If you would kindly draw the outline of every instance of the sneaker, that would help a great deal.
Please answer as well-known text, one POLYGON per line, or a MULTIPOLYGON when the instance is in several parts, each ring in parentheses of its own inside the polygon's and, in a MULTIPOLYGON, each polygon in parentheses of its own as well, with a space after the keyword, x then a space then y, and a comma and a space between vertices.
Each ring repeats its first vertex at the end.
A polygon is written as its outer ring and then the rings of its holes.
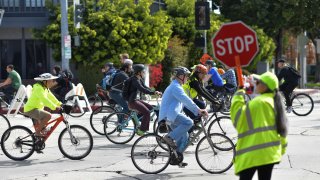
POLYGON ((143 131, 139 129, 136 131, 136 134, 139 136, 143 136, 146 132, 147 131, 143 131))
POLYGON ((286 109, 287 113, 291 113, 292 111, 292 106, 288 106, 286 109))
POLYGON ((187 164, 189 163, 181 162, 178 166, 180 167, 178 168, 183 168, 189 165, 187 164))
POLYGON ((163 138, 164 142, 170 146, 171 148, 176 149, 177 147, 177 146, 173 139, 167 135, 166 134, 163 138))

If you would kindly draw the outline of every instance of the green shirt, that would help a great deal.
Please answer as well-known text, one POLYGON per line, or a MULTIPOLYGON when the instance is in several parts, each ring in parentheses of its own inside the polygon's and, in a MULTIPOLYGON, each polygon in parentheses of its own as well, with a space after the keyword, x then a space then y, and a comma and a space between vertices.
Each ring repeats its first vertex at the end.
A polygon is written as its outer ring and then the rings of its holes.
POLYGON ((14 89, 18 90, 21 84, 22 84, 21 82, 21 78, 19 74, 14 70, 12 70, 9 74, 8 76, 11 80, 12 81, 11 85, 14 89))

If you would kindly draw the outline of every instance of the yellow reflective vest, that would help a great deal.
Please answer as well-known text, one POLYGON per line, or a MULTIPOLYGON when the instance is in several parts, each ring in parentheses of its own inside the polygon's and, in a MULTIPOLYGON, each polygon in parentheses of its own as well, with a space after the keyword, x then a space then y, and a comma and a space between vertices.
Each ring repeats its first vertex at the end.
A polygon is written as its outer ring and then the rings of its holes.
POLYGON ((24 112, 28 112, 34 109, 44 109, 44 107, 48 107, 52 110, 54 110, 61 105, 61 102, 58 100, 56 98, 48 88, 43 87, 40 83, 37 83, 33 85, 33 86, 31 95, 27 102, 24 106, 24 112))
POLYGON ((269 164, 280 162, 283 154, 285 153, 287 144, 287 139, 279 135, 276 130, 273 93, 265 93, 258 96, 246 104, 244 98, 244 90, 237 91, 232 100, 231 111, 231 118, 234 126, 238 133, 238 139, 236 147, 236 156, 234 161, 235 173, 237 174, 243 170, 253 167, 269 164))
MULTIPOLYGON (((190 84, 191 80, 190 78, 186 83, 182 85, 183 88, 186 94, 192 99, 195 99, 193 98, 197 97, 198 94, 196 90, 190 87, 189 82, 190 84)), ((195 79, 191 79, 193 80, 191 81, 198 80, 194 78, 195 79)))

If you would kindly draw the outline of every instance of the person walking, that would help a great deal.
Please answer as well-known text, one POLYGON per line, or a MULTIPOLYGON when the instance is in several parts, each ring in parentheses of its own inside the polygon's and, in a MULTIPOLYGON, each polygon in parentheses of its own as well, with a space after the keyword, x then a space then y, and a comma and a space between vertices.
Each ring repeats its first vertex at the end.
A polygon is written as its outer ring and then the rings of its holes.
POLYGON ((12 99, 14 98, 14 95, 18 90, 22 83, 21 78, 18 72, 14 70, 14 66, 11 64, 9 65, 7 65, 6 70, 8 72, 8 76, 6 80, 4 82, 0 83, 0 88, 7 86, 6 88, 3 88, 3 92, 4 92, 6 97, 8 101, 7 103, 10 104, 12 99))
POLYGON ((283 154, 286 152, 287 142, 286 136, 288 132, 287 119, 279 90, 279 84, 277 76, 269 71, 260 76, 258 75, 254 75, 257 84, 256 89, 260 95, 256 97, 252 100, 246 103, 244 98, 245 92, 243 89, 239 89, 235 94, 232 100, 231 109, 231 117, 233 124, 237 131, 238 135, 238 139, 236 149, 236 154, 234 162, 235 174, 239 175, 241 180, 251 180, 255 172, 258 171, 258 176, 259 180, 270 180, 274 165, 279 163, 283 154))

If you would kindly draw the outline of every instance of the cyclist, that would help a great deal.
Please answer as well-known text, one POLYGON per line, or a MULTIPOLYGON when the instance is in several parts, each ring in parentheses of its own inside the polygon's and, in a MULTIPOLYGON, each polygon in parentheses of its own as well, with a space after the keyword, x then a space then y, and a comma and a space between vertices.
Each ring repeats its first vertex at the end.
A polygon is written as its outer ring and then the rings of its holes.
POLYGON ((279 89, 283 92, 286 102, 287 107, 286 108, 286 109, 289 114, 292 110, 292 103, 290 98, 291 94, 293 91, 298 85, 299 80, 300 76, 294 74, 290 68, 292 68, 285 64, 285 59, 281 59, 277 61, 278 65, 278 67, 280 70, 280 71, 277 76, 279 80, 280 83, 283 78, 284 80, 284 82, 280 85, 279 89))
POLYGON ((56 65, 55 67, 54 65, 53 71, 54 76, 55 76, 59 77, 56 80, 57 84, 53 91, 59 101, 64 101, 65 97, 65 96, 69 91, 73 89, 72 80, 73 76, 71 72, 67 70, 63 70, 62 72, 60 66, 56 65))
POLYGON ((120 69, 116 72, 116 75, 114 75, 114 79, 113 79, 111 84, 111 88, 109 91, 109 95, 111 98, 112 99, 123 108, 122 111, 122 112, 127 113, 129 110, 127 101, 123 98, 121 93, 122 91, 123 86, 123 82, 129 79, 129 74, 131 74, 132 68, 132 63, 128 62, 129 63, 124 63, 120 69))
POLYGON ((251 180, 256 170, 258 174, 259 179, 271 179, 272 170, 274 165, 280 163, 282 155, 286 152, 287 141, 286 137, 288 128, 286 115, 284 110, 280 93, 278 89, 279 85, 276 75, 270 72, 266 72, 260 76, 255 76, 257 80, 256 83, 257 85, 256 90, 260 95, 256 97, 252 100, 246 103, 244 98, 245 92, 243 89, 238 90, 232 99, 231 112, 231 119, 238 133, 238 139, 236 147, 236 151, 237 151, 234 162, 235 169, 235 173, 240 176, 240 180, 244 179, 247 180, 251 180))
POLYGON ((21 82, 21 78, 19 74, 14 70, 14 66, 11 64, 6 67, 6 71, 8 72, 8 78, 2 83, 0 83, 0 88, 6 86, 8 86, 7 87, 3 89, 3 91, 8 101, 7 103, 10 104, 11 100, 15 97, 13 97, 14 95, 17 91, 22 83, 21 82))
POLYGON ((54 110, 61 106, 62 103, 54 96, 50 90, 50 88, 51 88, 56 85, 56 81, 55 80, 59 77, 53 75, 49 73, 46 73, 39 75, 39 77, 33 78, 38 82, 33 85, 31 96, 29 98, 27 102, 24 106, 24 114, 37 121, 38 125, 36 127, 35 125, 36 136, 42 137, 41 136, 46 132, 44 131, 46 130, 42 131, 45 126, 47 123, 51 118, 51 114, 43 109, 45 108, 43 107, 48 107, 52 110, 54 110))
POLYGON ((204 82, 206 82, 210 79, 212 80, 212 84, 207 86, 207 89, 213 89, 215 91, 222 91, 224 88, 224 84, 222 79, 217 71, 216 67, 215 69, 215 64, 213 60, 208 60, 205 62, 205 66, 206 66, 208 70, 208 74, 207 75, 204 79, 204 82))
MULTIPOLYGON (((203 99, 202 98, 206 99, 212 103, 220 106, 221 103, 220 103, 218 99, 212 96, 204 87, 203 80, 207 73, 207 69, 204 65, 200 64, 198 64, 194 69, 188 81, 184 84, 182 86, 185 92, 195 103, 200 109, 205 109, 205 103, 203 99)), ((192 112, 185 107, 183 109, 186 114, 192 119, 198 119, 192 112)))
MULTIPOLYGON (((172 131, 168 135, 164 136, 163 140, 170 146, 175 149, 182 154, 188 142, 188 132, 193 125, 192 119, 188 117, 182 112, 183 106, 186 106, 192 113, 196 115, 202 114, 209 115, 205 109, 200 109, 187 95, 183 90, 182 85, 186 83, 190 74, 190 72, 187 68, 183 67, 178 67, 174 69, 174 78, 170 85, 166 89, 163 95, 161 104, 160 108, 159 117, 160 120, 166 120, 168 124, 170 124, 172 131)), ((182 163, 181 166, 185 166, 189 164, 186 163, 182 163)))
POLYGON ((224 85, 226 89, 228 89, 229 92, 234 93, 236 91, 237 87, 237 82, 235 73, 233 69, 228 67, 226 67, 227 71, 225 71, 222 75, 221 73, 221 78, 225 80, 226 81, 225 85, 224 85))
POLYGON ((105 64, 104 67, 105 67, 104 70, 105 70, 104 74, 104 78, 102 80, 102 87, 105 91, 106 90, 106 86, 107 82, 110 78, 112 74, 116 72, 116 70, 113 65, 113 63, 109 62, 105 64))
POLYGON ((137 95, 141 92, 145 94, 155 95, 161 95, 161 92, 151 90, 151 89, 144 84, 143 79, 145 76, 145 68, 143 64, 137 64, 133 66, 134 74, 130 79, 131 79, 129 90, 129 97, 128 102, 129 108, 134 109, 135 109, 140 113, 143 115, 141 122, 141 125, 137 131, 137 135, 141 136, 146 133, 145 132, 149 130, 150 116, 150 110, 152 110, 153 106, 137 98, 137 95))

